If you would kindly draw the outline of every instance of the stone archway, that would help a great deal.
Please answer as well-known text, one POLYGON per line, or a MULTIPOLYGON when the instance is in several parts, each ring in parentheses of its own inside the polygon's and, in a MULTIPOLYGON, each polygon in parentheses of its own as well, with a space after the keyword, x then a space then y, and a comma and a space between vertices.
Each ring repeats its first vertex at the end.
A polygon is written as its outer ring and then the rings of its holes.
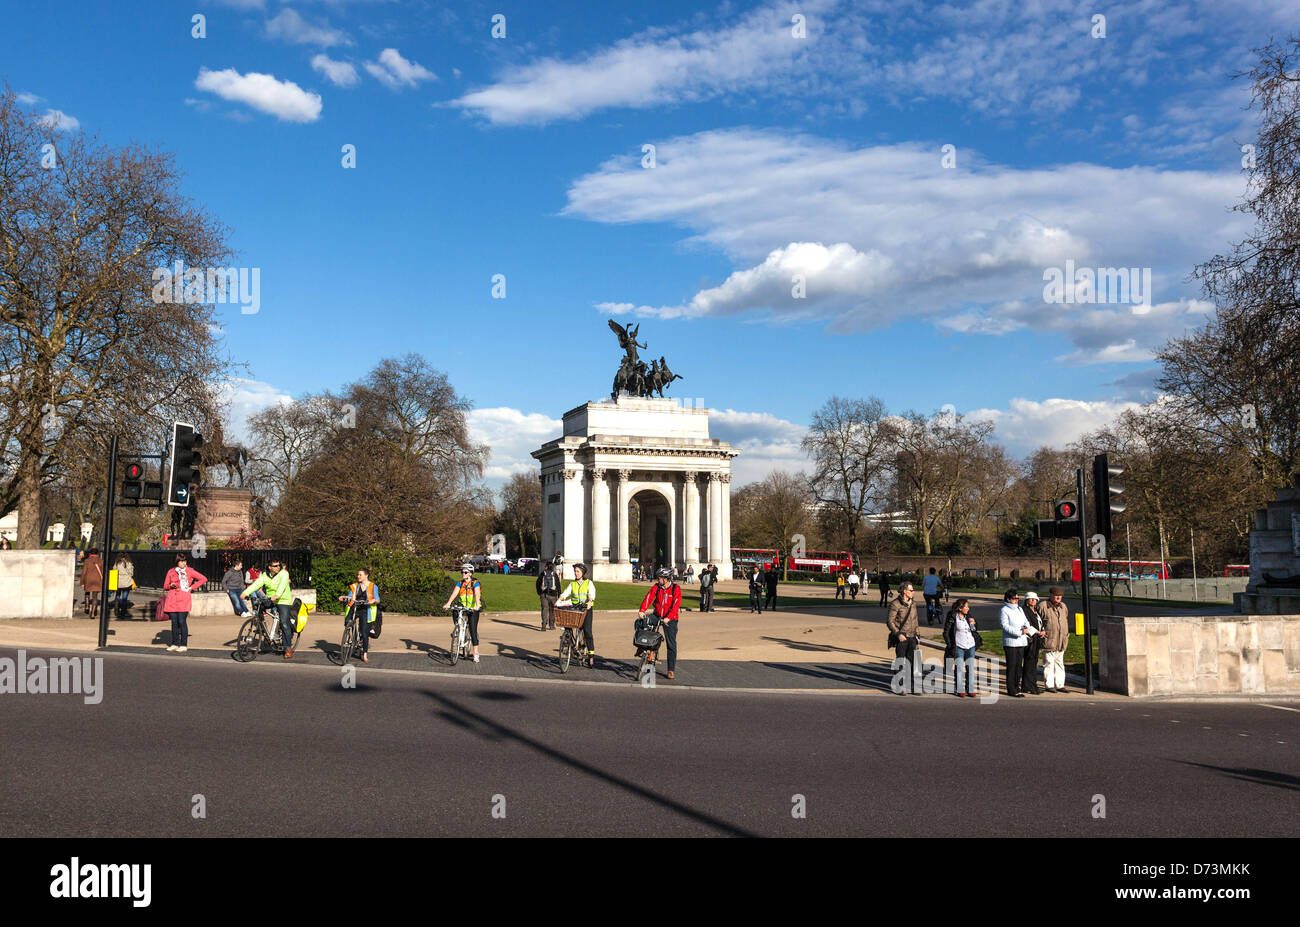
POLYGON ((639 514, 639 549, 634 552, 640 562, 648 568, 657 564, 661 566, 672 566, 675 558, 674 529, 672 500, 659 488, 644 487, 631 494, 629 501, 629 511, 634 503, 639 514))

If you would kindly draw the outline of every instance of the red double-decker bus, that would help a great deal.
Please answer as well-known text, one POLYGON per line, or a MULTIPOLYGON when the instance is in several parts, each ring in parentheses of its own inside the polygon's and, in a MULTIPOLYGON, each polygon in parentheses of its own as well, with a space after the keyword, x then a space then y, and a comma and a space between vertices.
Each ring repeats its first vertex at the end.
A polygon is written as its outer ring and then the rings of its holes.
POLYGON ((788 568, 793 571, 822 572, 852 571, 855 567, 856 559, 851 552, 843 551, 806 551, 798 556, 791 554, 788 560, 788 568))
POLYGON ((757 566, 765 570, 775 567, 780 561, 780 552, 774 549, 751 549, 731 548, 731 557, 733 564, 746 568, 757 566))
POLYGON ((1223 575, 1226 577, 1243 576, 1249 576, 1250 567, 1249 564, 1226 564, 1223 575))
MULTIPOLYGON (((1161 561, 1121 560, 1101 560, 1089 559, 1089 579, 1171 579, 1169 564, 1161 561)), ((1076 558, 1072 562, 1071 580, 1075 582, 1081 582, 1081 560, 1076 558)))

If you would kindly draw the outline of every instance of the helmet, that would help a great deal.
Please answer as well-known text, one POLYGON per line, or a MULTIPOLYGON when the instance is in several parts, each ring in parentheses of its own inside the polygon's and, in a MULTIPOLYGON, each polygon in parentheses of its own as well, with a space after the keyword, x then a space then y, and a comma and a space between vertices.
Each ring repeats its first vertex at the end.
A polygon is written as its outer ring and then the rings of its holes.
POLYGON ((462 572, 464 571, 474 572, 474 566, 468 562, 461 565, 462 572))
POLYGON ((572 570, 581 570, 585 578, 588 574, 588 572, 585 564, 580 562, 572 564, 572 570))
POLYGON ((660 568, 656 573, 656 578, 670 578, 672 574, 670 570, 666 568, 660 568))

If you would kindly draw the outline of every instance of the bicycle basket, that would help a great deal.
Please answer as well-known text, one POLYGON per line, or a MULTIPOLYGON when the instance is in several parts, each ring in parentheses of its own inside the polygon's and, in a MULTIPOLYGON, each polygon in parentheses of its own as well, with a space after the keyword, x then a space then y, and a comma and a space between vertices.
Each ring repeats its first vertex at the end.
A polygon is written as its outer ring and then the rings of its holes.
POLYGON ((653 625, 647 620, 638 619, 635 625, 633 646, 638 649, 657 650, 664 640, 657 629, 657 625, 653 625))
POLYGON ((586 610, 570 609, 555 607, 553 610, 554 619, 557 626, 569 628, 580 628, 584 625, 586 610))

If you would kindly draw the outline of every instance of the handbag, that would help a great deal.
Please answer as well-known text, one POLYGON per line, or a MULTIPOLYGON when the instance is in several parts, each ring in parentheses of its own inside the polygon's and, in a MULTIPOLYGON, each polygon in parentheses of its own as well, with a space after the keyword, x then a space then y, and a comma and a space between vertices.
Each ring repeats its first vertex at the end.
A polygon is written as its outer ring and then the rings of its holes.
POLYGON ((166 600, 166 594, 164 594, 157 602, 154 616, 152 620, 157 621, 167 621, 168 619, 164 607, 166 600))
POLYGON ((976 649, 982 649, 984 642, 982 635, 978 630, 972 629, 972 632, 976 649))

